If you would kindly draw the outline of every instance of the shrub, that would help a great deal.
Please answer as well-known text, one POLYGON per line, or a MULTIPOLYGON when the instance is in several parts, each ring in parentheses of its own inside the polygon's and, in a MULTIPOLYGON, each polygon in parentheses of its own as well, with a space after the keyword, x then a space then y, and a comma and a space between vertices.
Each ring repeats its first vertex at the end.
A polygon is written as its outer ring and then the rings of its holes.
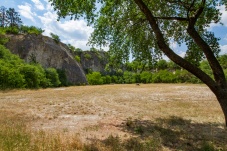
POLYGON ((103 84, 110 84, 111 82, 111 78, 108 74, 107 76, 103 76, 102 78, 103 82, 103 84))
POLYGON ((160 70, 160 71, 154 74, 153 74, 152 78, 152 82, 157 83, 175 83, 176 81, 176 77, 173 73, 166 70, 160 70))
POLYGON ((103 80, 101 75, 100 72, 95 72, 91 73, 86 75, 86 76, 89 84, 94 85, 98 85, 103 84, 103 80))
POLYGON ((12 26, 14 27, 6 27, 5 29, 6 33, 11 34, 19 34, 19 30, 18 27, 12 26))
POLYGON ((37 68, 34 66, 28 64, 23 66, 19 69, 20 71, 20 73, 24 76, 26 83, 25 87, 28 88, 39 88, 40 83, 39 74, 40 74, 37 68))
POLYGON ((76 54, 75 59, 79 64, 81 62, 81 58, 77 55, 76 54))
POLYGON ((15 88, 23 88, 25 85, 25 80, 23 76, 23 75, 20 74, 19 70, 16 69, 11 66, 6 62, 4 60, 0 60, 0 89, 15 88))
POLYGON ((57 73, 56 69, 52 68, 48 68, 45 70, 46 74, 46 78, 50 80, 50 86, 56 87, 60 85, 61 83, 59 79, 58 73, 57 73))
POLYGON ((3 45, 7 43, 8 42, 8 38, 6 38, 5 33, 5 29, 1 27, 0 28, 0 45, 3 45))
POLYGON ((19 30, 21 33, 28 34, 34 34, 39 35, 43 33, 45 31, 40 28, 38 28, 34 26, 27 26, 21 25, 23 26, 20 26, 19 30))
POLYGON ((125 71, 123 75, 124 81, 124 82, 128 84, 135 83, 136 81, 136 74, 132 72, 125 71))
POLYGON ((37 64, 27 64, 21 59, 16 55, 13 54, 7 49, 4 46, 0 45, 0 89, 15 88, 37 88, 41 87, 58 86, 60 83, 58 76, 58 75, 55 69, 47 69, 47 75, 41 65, 37 64))
POLYGON ((59 78, 60 82, 60 86, 69 86, 70 84, 67 80, 66 73, 65 75, 65 70, 57 69, 57 71, 59 78))
POLYGON ((147 71, 143 71, 140 75, 140 79, 142 83, 150 83, 152 79, 152 73, 147 71))
POLYGON ((91 55, 87 53, 83 56, 87 59, 91 59, 91 55))
POLYGON ((58 43, 60 42, 60 39, 58 35, 51 33, 50 34, 50 35, 55 42, 58 43))

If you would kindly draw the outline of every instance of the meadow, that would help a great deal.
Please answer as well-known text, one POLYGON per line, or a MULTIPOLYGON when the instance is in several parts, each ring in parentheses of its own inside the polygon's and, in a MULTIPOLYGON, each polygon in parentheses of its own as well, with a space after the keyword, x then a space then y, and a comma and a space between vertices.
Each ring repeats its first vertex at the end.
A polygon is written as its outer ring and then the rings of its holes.
POLYGON ((227 150, 227 130, 224 124, 224 117, 220 107, 214 95, 207 86, 200 84, 142 84, 138 85, 134 84, 114 84, 110 85, 88 86, 79 86, 30 90, 6 90, 0 92, 0 151, 29 150, 52 150, 54 151, 59 150, 106 151, 121 151, 129 150, 140 151, 161 150, 165 151, 172 150, 207 150, 211 151, 216 150, 227 150))

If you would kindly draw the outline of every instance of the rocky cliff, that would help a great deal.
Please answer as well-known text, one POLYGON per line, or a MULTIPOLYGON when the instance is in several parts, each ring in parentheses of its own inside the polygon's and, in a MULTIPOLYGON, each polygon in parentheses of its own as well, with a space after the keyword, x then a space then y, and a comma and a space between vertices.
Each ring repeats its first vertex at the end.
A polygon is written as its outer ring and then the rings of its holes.
POLYGON ((9 41, 6 45, 6 46, 12 53, 17 54, 23 59, 27 62, 37 62, 41 64, 44 68, 51 67, 62 70, 64 70, 67 78, 68 82, 72 84, 82 84, 87 83, 86 77, 83 70, 80 65, 74 58, 68 49, 68 48, 65 44, 61 43, 62 42, 57 43, 52 39, 48 37, 40 35, 30 34, 24 35, 20 34, 22 35, 6 35, 9 39, 9 41))
POLYGON ((74 52, 74 53, 75 56, 79 56, 80 58, 80 62, 82 67, 87 74, 90 71, 92 71, 104 73, 105 71, 106 64, 109 62, 109 57, 107 52, 103 51, 83 51, 81 52, 74 52))

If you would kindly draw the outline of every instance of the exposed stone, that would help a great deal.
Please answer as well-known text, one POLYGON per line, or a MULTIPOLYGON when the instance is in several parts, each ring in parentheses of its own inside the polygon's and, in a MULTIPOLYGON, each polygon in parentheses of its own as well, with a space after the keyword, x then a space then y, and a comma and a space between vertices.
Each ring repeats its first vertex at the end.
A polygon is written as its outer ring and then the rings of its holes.
POLYGON ((97 72, 101 72, 101 73, 105 72, 105 68, 107 63, 109 62, 108 57, 109 59, 108 54, 108 53, 104 51, 84 51, 80 52, 75 52, 75 56, 76 55, 80 57, 80 61, 81 65, 85 72, 89 72, 87 71, 89 70, 97 72))
POLYGON ((87 83, 86 77, 83 70, 78 62, 74 59, 67 46, 61 42, 57 43, 51 38, 44 36, 40 35, 30 34, 25 35, 19 34, 21 35, 7 35, 9 39, 9 41, 6 45, 7 48, 13 53, 19 55, 21 59, 23 59, 27 62, 33 62, 35 61, 39 63, 45 68, 52 67, 58 69, 65 70, 66 76, 68 81, 72 84, 82 84, 87 83))

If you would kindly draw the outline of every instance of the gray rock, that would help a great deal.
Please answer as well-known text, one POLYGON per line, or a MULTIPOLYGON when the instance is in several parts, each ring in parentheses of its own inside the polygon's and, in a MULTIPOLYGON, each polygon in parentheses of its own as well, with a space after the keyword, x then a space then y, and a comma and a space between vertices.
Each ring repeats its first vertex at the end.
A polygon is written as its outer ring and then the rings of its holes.
POLYGON ((21 59, 23 59, 27 62, 34 62, 34 61, 39 63, 45 68, 52 67, 58 69, 65 70, 66 76, 68 81, 72 84, 87 84, 87 82, 86 77, 82 68, 79 63, 75 60, 65 44, 61 43, 62 42, 57 43, 51 38, 42 35, 28 34, 26 35, 20 34, 18 35, 6 35, 9 39, 9 41, 6 45, 7 48, 13 53, 19 55, 21 59))

